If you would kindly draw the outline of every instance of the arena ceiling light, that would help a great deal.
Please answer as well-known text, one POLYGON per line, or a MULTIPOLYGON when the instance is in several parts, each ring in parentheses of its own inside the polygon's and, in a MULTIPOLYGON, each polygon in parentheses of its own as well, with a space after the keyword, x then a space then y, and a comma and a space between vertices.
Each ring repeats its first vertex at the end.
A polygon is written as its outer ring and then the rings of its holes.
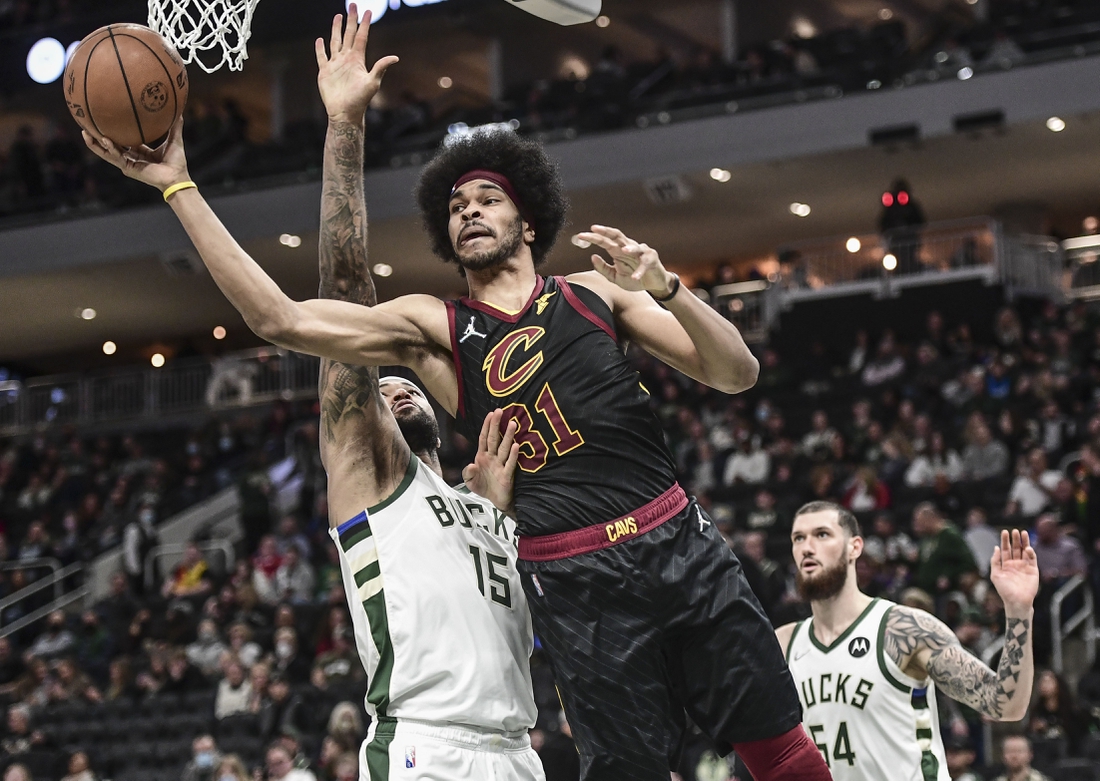
POLYGON ((154 353, 150 359, 151 365, 155 368, 162 368, 165 364, 165 358, 163 354, 159 353, 154 353))
POLYGON ((117 351, 117 345, 112 341, 108 340, 103 343, 102 348, 102 352, 107 356, 114 355, 117 351))
POLYGON ((300 246, 302 242, 301 238, 296 235, 283 233, 285 234, 280 235, 279 240, 280 244, 292 248, 296 248, 300 246))
POLYGON ((373 271, 375 275, 385 278, 391 276, 393 272, 393 268, 389 264, 381 263, 373 265, 373 271))
POLYGON ((82 320, 89 321, 95 319, 97 313, 95 309, 88 307, 76 309, 75 316, 82 320))
POLYGON ((790 203, 789 209, 790 213, 798 217, 808 217, 811 212, 811 207, 807 204, 799 202, 790 203))
POLYGON ((66 49, 56 38, 48 37, 39 40, 33 44, 28 54, 26 62, 27 72, 31 79, 40 84, 47 84, 55 82, 63 74, 66 62, 66 49))
POLYGON ((450 89, 453 85, 453 81, 450 77, 446 76, 441 76, 437 82, 439 87, 443 89, 450 89))
POLYGON ((217 340, 223 340, 227 337, 227 332, 224 327, 219 325, 213 329, 213 337, 217 340))
POLYGON ((606 15, 602 15, 597 17, 595 21, 597 26, 601 28, 605 28, 609 26, 611 22, 610 18, 606 15))
POLYGON ((722 183, 726 183, 730 181, 732 177, 731 171, 725 169, 716 167, 711 169, 709 173, 710 177, 715 181, 722 183))
POLYGON ((854 254, 860 251, 862 247, 861 241, 857 237, 852 237, 847 240, 846 245, 847 252, 854 254))
POLYGON ((1050 131, 1058 133, 1063 131, 1066 127, 1065 121, 1059 117, 1053 116, 1046 121, 1046 126, 1050 131))
POLYGON ((897 259, 895 255, 891 253, 887 253, 883 258, 883 267, 888 271, 894 271, 897 267, 897 259))
POLYGON ((968 80, 973 77, 974 73, 973 68, 967 66, 960 69, 957 73, 958 79, 963 81, 968 80))

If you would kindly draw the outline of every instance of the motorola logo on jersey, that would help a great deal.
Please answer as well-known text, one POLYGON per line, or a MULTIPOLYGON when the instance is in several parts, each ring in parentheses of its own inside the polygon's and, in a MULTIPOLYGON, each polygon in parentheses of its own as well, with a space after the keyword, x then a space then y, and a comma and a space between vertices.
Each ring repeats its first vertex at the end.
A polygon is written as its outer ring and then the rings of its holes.
POLYGON ((486 386, 492 395, 499 398, 507 396, 521 388, 538 370, 544 362, 544 356, 541 350, 512 372, 508 374, 508 365, 513 353, 521 344, 526 352, 545 335, 545 328, 530 326, 508 333, 486 356, 482 368, 485 372, 486 386))
POLYGON ((848 650, 851 656, 855 658, 859 658, 864 656, 870 651, 870 641, 864 637, 856 637, 848 644, 848 650))

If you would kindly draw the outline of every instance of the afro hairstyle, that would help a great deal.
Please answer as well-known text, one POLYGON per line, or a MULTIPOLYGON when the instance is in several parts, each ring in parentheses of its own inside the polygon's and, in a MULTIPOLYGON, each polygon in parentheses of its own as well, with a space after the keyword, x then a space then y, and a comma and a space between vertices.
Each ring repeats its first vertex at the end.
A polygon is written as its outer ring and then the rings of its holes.
POLYGON ((485 128, 460 137, 450 137, 444 143, 439 152, 423 171, 416 192, 416 196, 424 225, 429 235, 433 253, 446 262, 459 263, 449 235, 449 206, 454 184, 465 174, 476 169, 489 170, 508 178, 521 201, 535 233, 531 251, 536 265, 542 263, 554 245, 565 221, 568 204, 557 167, 539 143, 522 137, 513 131, 485 128))

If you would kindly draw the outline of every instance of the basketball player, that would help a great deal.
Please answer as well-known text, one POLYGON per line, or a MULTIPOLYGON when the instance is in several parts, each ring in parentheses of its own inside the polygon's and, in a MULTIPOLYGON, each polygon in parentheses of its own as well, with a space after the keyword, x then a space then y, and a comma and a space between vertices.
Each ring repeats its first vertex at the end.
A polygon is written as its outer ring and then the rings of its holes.
MULTIPOLYGON (((468 438, 477 438, 489 413, 503 408, 502 426, 514 421, 519 449, 515 494, 522 578, 539 637, 548 652, 578 746, 585 781, 667 781, 680 744, 685 711, 725 753, 735 748, 758 781, 828 779, 828 769, 801 726, 799 699, 771 626, 744 578, 739 563, 701 508, 677 485, 673 462, 647 394, 621 348, 628 339, 695 379, 731 394, 753 386, 759 366, 734 326, 682 288, 678 277, 664 268, 656 251, 613 228, 597 226, 575 237, 574 244, 603 248, 609 257, 592 256, 595 271, 564 277, 542 277, 536 270, 557 240, 567 207, 559 174, 541 146, 509 132, 477 132, 444 146, 422 175, 418 198, 434 252, 466 274, 471 297, 445 303, 430 296, 406 296, 368 308, 349 301, 289 299, 230 236, 189 180, 179 124, 162 150, 119 149, 106 139, 86 138, 92 150, 133 177, 162 189, 217 282, 257 335, 282 346, 353 366, 398 364, 412 368, 468 438)), ((360 77, 334 88, 357 122, 373 93, 360 77)), ((386 57, 369 72, 380 75, 395 59, 386 57)), ((334 24, 333 49, 342 46, 339 17, 334 24)), ((368 72, 359 49, 359 76, 368 72)))
POLYGON ((811 604, 813 618, 777 629, 803 702, 805 727, 839 781, 950 781, 938 720, 935 687, 994 721, 1016 721, 1024 717, 1030 699, 1033 679, 1032 637, 1033 603, 1040 583, 1036 558, 1026 533, 1002 531, 1001 542, 992 555, 990 578, 1004 604, 1006 616, 1005 646, 996 672, 965 650, 948 626, 925 611, 869 597, 857 589, 855 563, 864 549, 856 518, 844 508, 826 501, 803 505, 794 518, 791 536, 799 591, 811 604))
MULTIPOLYGON (((529 664, 533 643, 530 615, 519 580, 514 522, 481 497, 444 483, 437 454, 439 430, 433 409, 417 385, 397 377, 378 378, 378 369, 323 360, 320 373, 321 453, 329 478, 330 533, 337 546, 359 654, 368 675, 366 707, 373 719, 359 756, 361 781, 387 781, 392 778, 461 781, 472 778, 541 781, 545 774, 526 734, 536 718, 529 664)), ((358 30, 350 24, 341 42, 321 64, 319 83, 334 116, 326 136, 319 250, 320 297, 374 306, 378 298, 367 268, 366 206, 363 191, 363 106, 340 103, 347 79, 361 79, 364 92, 375 89, 382 73, 347 67, 349 58, 364 59, 354 44, 358 30)), ((515 423, 501 437, 498 414, 487 420, 478 460, 467 473, 480 491, 497 494, 503 507, 510 501, 510 482, 495 486, 487 462, 489 451, 503 470, 513 469, 518 449, 513 442, 515 423)), ((365 46, 368 28, 363 26, 359 44, 365 46)))

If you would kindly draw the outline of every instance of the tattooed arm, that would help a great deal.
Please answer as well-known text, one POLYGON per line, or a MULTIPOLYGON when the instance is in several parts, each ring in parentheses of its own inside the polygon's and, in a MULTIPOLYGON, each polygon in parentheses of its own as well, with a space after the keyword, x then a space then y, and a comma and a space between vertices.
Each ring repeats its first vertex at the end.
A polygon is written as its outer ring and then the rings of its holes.
POLYGON ((1006 620, 1005 642, 998 669, 994 671, 963 648, 955 635, 943 622, 922 610, 901 606, 894 607, 888 616, 884 640, 884 651, 902 670, 916 678, 930 677, 947 695, 998 721, 1016 721, 1024 717, 1030 700, 1034 673, 1032 646, 1034 610, 1032 606, 1038 587, 1039 577, 1035 557, 1026 532, 1013 531, 1011 535, 1007 531, 1002 533, 1002 544, 995 549, 990 578, 1005 604, 1006 620))

